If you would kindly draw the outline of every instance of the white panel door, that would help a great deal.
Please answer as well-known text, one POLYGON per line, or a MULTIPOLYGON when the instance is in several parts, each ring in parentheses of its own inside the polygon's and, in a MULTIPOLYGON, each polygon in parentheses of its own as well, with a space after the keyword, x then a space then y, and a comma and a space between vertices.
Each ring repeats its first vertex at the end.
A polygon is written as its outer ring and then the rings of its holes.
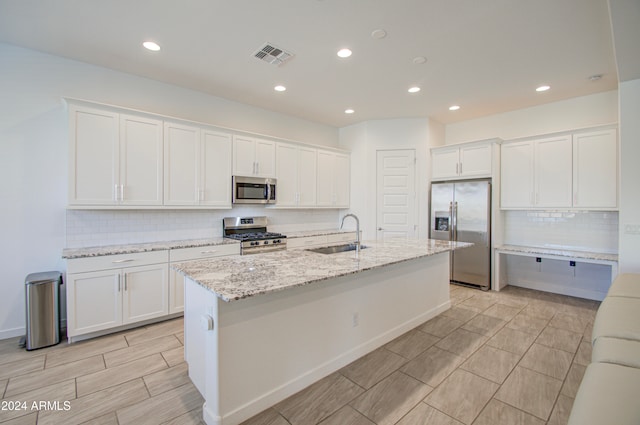
MULTIPOLYGON (((316 205, 317 193, 317 149, 299 147, 298 152, 298 206, 303 207, 311 207, 316 205)), ((280 187, 281 180, 278 178, 278 187, 280 187)))
POLYGON ((276 150, 276 167, 277 189, 276 197, 278 206, 283 206, 292 207, 297 206, 298 188, 298 148, 293 145, 278 143, 276 150))
POLYGON ((392 151, 377 151, 377 239, 382 240, 393 238, 407 238, 416 236, 415 221, 415 150, 394 150, 392 151))
POLYGON ((572 147, 571 136, 563 136, 535 141, 535 207, 571 207, 572 203, 572 147))
POLYGON ((140 321, 162 316, 168 314, 168 268, 167 263, 147 266, 132 267, 125 269, 123 273, 123 299, 122 303, 123 321, 124 324, 140 321))
POLYGON ((108 205, 116 203, 118 178, 119 132, 119 114, 95 109, 70 106, 69 115, 70 146, 69 153, 69 205, 108 205))
POLYGON ((525 208, 534 206, 534 142, 519 142, 517 143, 510 143, 501 145, 501 208, 525 208))
POLYGON ((200 171, 198 191, 199 204, 202 205, 220 207, 231 207, 232 144, 231 135, 224 133, 220 133, 207 130, 202 130, 201 134, 200 155, 200 171))
POLYGON ((120 203, 126 205, 161 205, 163 193, 163 154, 162 121, 129 115, 120 115, 120 203))
POLYGON ((582 208, 617 209, 618 177, 618 146, 615 128, 601 131, 573 135, 573 171, 574 193, 573 206, 582 208))
POLYGON ((67 277, 67 333, 69 337, 77 335, 111 328, 122 324, 121 295, 122 286, 120 279, 120 270, 106 270, 93 272, 70 274, 67 277))
POLYGON ((198 151, 200 132, 199 128, 180 125, 166 122, 164 126, 164 205, 196 205, 198 200, 196 192, 198 186, 197 182, 198 170, 198 151))

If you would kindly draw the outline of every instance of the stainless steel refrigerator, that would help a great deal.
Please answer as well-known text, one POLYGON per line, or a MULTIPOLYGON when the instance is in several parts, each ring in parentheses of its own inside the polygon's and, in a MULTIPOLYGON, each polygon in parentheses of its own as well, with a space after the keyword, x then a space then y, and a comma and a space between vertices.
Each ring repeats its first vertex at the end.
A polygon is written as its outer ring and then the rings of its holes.
POLYGON ((470 180, 468 181, 442 182, 432 183, 430 203, 431 208, 430 221, 430 237, 433 239, 469 242, 475 244, 471 247, 452 251, 450 282, 472 285, 485 289, 490 289, 491 241, 490 237, 491 209, 491 180, 470 180))

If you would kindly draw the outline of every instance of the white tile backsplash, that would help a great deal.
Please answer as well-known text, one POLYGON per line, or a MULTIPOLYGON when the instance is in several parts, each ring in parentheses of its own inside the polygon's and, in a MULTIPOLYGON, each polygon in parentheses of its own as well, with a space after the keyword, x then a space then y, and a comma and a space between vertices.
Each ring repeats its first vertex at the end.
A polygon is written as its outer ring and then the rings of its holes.
POLYGON ((505 211, 504 222, 504 243, 510 245, 519 245, 572 250, 618 254, 618 212, 601 211, 505 211))
POLYGON ((235 207, 231 210, 128 210, 124 211, 112 210, 107 211, 97 210, 66 210, 66 248, 77 248, 122 244, 155 242, 216 237, 222 236, 222 218, 230 216, 265 216, 269 218, 268 230, 278 232, 313 230, 334 229, 338 227, 342 212, 334 209, 300 210, 283 210, 261 207, 235 207))

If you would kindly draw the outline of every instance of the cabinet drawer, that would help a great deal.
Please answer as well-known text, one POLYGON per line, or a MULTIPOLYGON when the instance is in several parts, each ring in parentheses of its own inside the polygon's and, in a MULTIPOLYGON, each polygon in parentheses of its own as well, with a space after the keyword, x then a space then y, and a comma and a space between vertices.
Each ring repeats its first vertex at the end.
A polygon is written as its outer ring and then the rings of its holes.
POLYGON ((197 247, 175 249, 171 249, 169 255, 170 262, 174 262, 187 261, 220 256, 235 255, 240 253, 240 244, 234 244, 213 245, 197 247))
POLYGON ((321 246, 327 244, 327 235, 323 235, 319 236, 296 238, 292 238, 287 240, 287 248, 302 248, 314 246, 321 246))
POLYGON ((162 250, 160 251, 143 252, 137 253, 110 255, 95 257, 91 257, 72 259, 68 260, 67 273, 78 273, 102 270, 117 269, 129 267, 163 263, 167 263, 169 258, 169 250, 162 250))
POLYGON ((338 242, 352 242, 356 241, 356 232, 345 232, 347 233, 343 233, 333 234, 327 235, 327 242, 331 244, 338 242))

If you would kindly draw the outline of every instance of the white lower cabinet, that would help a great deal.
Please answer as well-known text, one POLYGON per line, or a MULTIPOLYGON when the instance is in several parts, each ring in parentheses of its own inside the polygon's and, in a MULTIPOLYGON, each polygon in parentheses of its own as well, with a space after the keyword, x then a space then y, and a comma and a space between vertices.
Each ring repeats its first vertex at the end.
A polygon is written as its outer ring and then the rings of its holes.
MULTIPOLYGON (((232 255, 240 255, 240 244, 227 244, 225 245, 206 246, 187 248, 171 249, 169 254, 170 266, 176 263, 232 255)), ((169 314, 184 312, 184 276, 169 266, 169 314)))
POLYGON ((92 257, 68 260, 67 283, 67 334, 70 338, 133 323, 160 317, 168 314, 168 250, 161 251, 92 257))

